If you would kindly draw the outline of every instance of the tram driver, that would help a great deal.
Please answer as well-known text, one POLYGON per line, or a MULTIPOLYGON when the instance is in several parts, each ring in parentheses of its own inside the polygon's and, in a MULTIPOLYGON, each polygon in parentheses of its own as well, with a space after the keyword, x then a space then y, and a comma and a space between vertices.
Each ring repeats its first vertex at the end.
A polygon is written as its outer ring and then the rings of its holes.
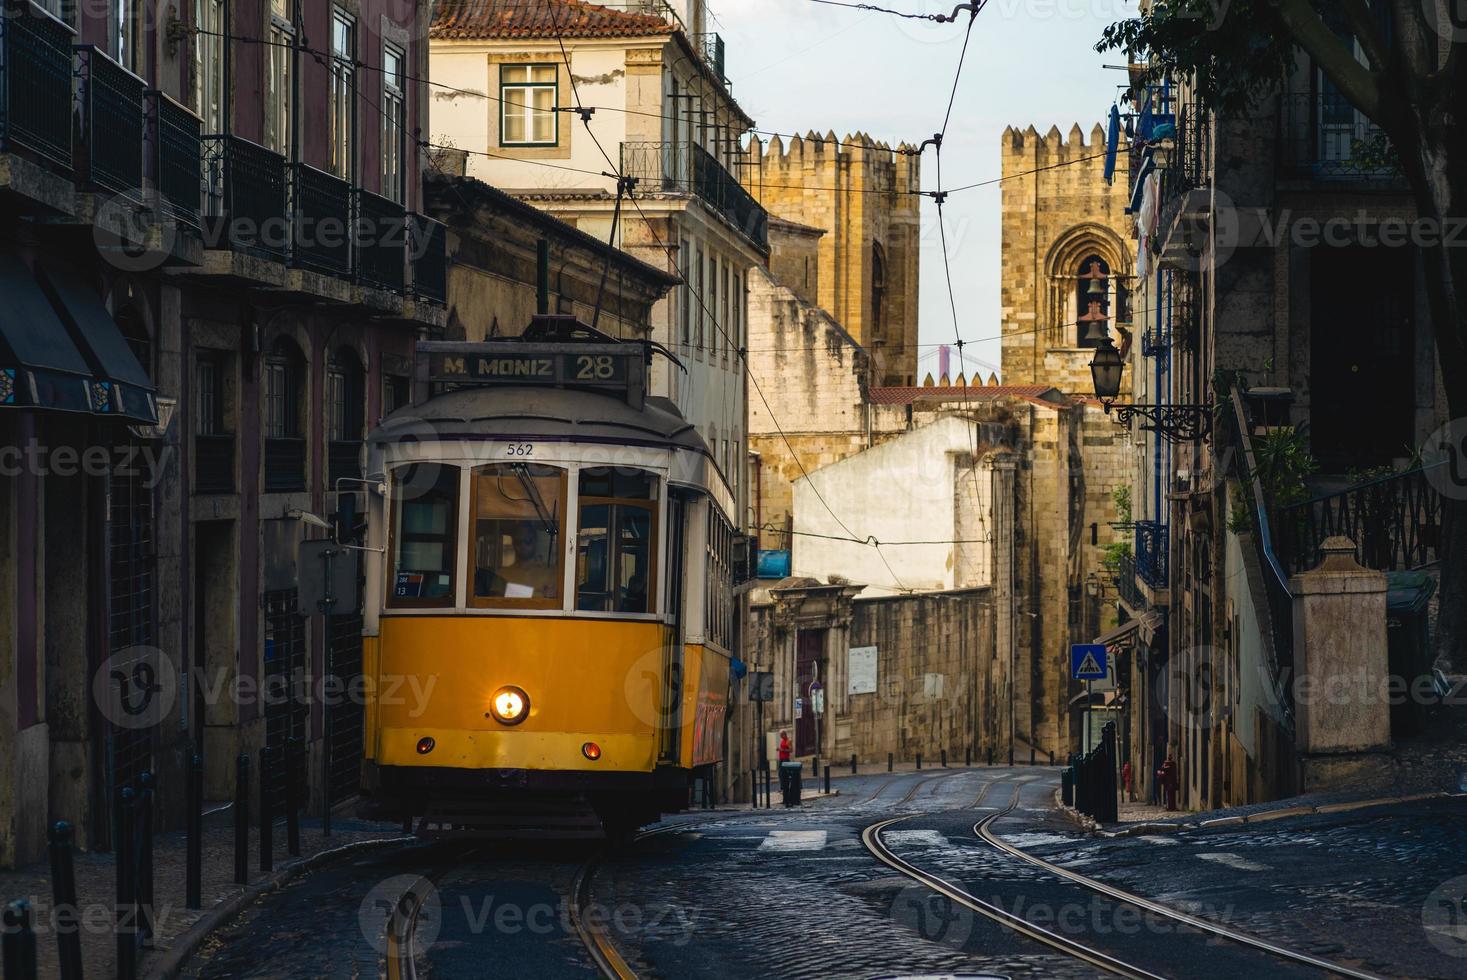
POLYGON ((475 585, 476 596, 486 598, 527 599, 558 599, 560 584, 555 539, 539 520, 481 520, 478 540, 475 585))

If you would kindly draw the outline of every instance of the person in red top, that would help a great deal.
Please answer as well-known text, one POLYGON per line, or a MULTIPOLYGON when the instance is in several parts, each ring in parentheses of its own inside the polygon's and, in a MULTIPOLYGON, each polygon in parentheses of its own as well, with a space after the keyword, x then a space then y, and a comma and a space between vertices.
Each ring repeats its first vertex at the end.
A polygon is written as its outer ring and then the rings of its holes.
POLYGON ((792 760, 792 746, 787 731, 781 730, 777 752, 778 760, 781 764, 778 768, 781 791, 782 795, 788 791, 788 778, 787 770, 782 764, 792 760))

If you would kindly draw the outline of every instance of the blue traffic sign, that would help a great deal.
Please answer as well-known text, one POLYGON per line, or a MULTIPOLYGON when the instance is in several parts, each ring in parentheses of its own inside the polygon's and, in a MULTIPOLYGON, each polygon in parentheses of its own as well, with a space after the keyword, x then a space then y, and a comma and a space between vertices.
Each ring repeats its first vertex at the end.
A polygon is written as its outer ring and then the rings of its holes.
POLYGON ((1070 655, 1072 678, 1080 680, 1101 680, 1108 676, 1108 658, 1106 645, 1100 644, 1076 644, 1071 647, 1070 655))

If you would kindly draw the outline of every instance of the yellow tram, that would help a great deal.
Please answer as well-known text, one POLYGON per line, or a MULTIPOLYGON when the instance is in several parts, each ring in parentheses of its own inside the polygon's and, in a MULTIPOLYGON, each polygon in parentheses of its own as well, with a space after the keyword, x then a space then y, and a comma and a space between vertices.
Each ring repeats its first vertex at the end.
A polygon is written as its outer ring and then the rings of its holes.
POLYGON ((721 762, 734 637, 733 496, 703 440, 670 401, 645 393, 653 345, 607 339, 567 318, 541 317, 520 341, 419 344, 417 371, 431 396, 386 418, 370 439, 368 539, 364 608, 365 744, 362 793, 366 812, 394 819, 421 818, 420 827, 439 834, 620 834, 687 806, 691 782, 721 762))

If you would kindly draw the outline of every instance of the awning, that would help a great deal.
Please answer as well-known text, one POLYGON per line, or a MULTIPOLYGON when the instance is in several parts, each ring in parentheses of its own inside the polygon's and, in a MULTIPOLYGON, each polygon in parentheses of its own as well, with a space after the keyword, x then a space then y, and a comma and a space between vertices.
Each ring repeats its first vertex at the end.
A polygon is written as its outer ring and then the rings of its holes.
POLYGON ((0 251, 0 406, 87 413, 92 411, 92 370, 62 324, 56 312, 25 263, 14 253, 0 251))
POLYGON ((43 259, 40 270, 41 281, 72 338, 89 363, 94 377, 92 407, 95 412, 149 425, 158 423, 156 391, 151 380, 133 353, 117 324, 98 296, 72 267, 62 262, 43 259))
POLYGON ((1140 625, 1140 619, 1132 619, 1097 637, 1092 641, 1094 645, 1104 645, 1109 647, 1126 638, 1138 629, 1140 625))

